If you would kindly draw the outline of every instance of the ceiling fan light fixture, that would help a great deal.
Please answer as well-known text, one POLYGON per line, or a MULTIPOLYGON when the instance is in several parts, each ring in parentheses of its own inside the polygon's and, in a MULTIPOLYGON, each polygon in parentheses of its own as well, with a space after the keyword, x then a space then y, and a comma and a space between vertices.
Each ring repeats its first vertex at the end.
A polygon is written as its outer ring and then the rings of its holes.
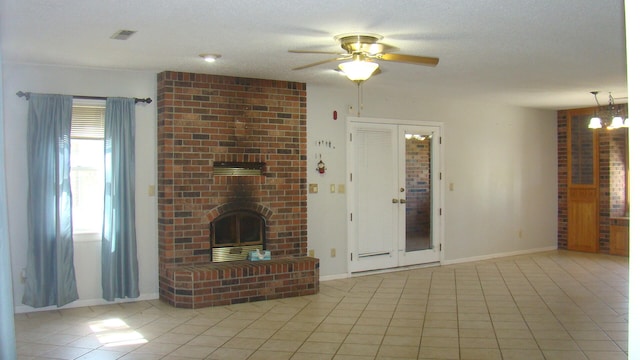
POLYGON ((365 81, 371 77, 373 73, 377 70, 379 66, 377 63, 369 61, 364 61, 356 60, 342 63, 338 65, 339 69, 352 81, 365 81))
POLYGON ((212 63, 214 62, 222 56, 218 54, 200 54, 199 56, 205 60, 203 61, 209 62, 207 63, 212 63))

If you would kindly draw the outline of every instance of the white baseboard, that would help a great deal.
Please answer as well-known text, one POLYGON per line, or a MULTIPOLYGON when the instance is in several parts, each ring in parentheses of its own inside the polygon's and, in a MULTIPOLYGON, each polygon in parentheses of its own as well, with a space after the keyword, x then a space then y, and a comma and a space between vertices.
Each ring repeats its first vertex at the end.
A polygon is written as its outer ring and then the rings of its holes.
POLYGON ((103 299, 80 299, 61 307, 51 306, 39 308, 35 308, 23 304, 14 306, 14 312, 15 314, 36 312, 45 311, 67 309, 82 307, 104 305, 132 302, 159 299, 159 293, 149 293, 147 294, 142 294, 137 298, 117 299, 111 302, 103 299))
POLYGON ((498 258, 513 256, 524 255, 534 253, 549 251, 558 250, 557 246, 550 246, 547 247, 532 249, 523 250, 511 252, 499 253, 477 256, 457 259, 449 260, 445 260, 441 261, 442 265, 448 265, 479 261, 488 260, 498 258))
POLYGON ((349 274, 345 273, 341 274, 330 275, 320 276, 319 279, 320 282, 333 280, 337 280, 342 279, 349 278, 349 274))
POLYGON ((430 263, 420 264, 413 265, 403 266, 385 269, 367 270, 369 271, 352 272, 350 277, 357 277, 369 275, 381 274, 393 272, 404 271, 408 270, 425 268, 432 267, 438 267, 442 264, 439 262, 434 262, 430 263))
POLYGON ((358 273, 353 273, 351 274, 347 273, 331 275, 320 276, 319 280, 322 282, 326 281, 342 279, 360 276, 370 275, 390 272, 407 270, 415 268, 431 267, 441 265, 443 266, 471 262, 487 260, 512 256, 524 255, 534 253, 558 250, 557 246, 550 246, 546 247, 509 252, 491 254, 471 257, 449 260, 441 260, 439 264, 437 263, 426 264, 404 267, 376 270, 358 273))

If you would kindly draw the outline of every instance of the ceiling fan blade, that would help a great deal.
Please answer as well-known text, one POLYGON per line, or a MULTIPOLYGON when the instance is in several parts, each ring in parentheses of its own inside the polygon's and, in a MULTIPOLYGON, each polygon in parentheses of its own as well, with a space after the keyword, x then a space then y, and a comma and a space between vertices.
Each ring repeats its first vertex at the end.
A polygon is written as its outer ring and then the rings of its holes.
POLYGON ((381 53, 385 53, 398 51, 399 50, 397 47, 384 43, 379 43, 379 42, 375 44, 381 48, 380 54, 381 53))
POLYGON ((340 57, 338 58, 334 58, 317 62, 309 64, 294 68, 291 70, 299 70, 315 66, 331 62, 336 61, 344 60, 345 58, 340 57))
POLYGON ((387 61, 401 62, 421 65, 430 66, 436 66, 439 62, 439 58, 418 56, 413 55, 393 54, 386 53, 378 55, 378 58, 387 61))
POLYGON ((302 50, 288 50, 288 52, 293 53, 312 54, 325 54, 340 55, 344 55, 344 54, 340 52, 324 51, 303 50, 302 50))

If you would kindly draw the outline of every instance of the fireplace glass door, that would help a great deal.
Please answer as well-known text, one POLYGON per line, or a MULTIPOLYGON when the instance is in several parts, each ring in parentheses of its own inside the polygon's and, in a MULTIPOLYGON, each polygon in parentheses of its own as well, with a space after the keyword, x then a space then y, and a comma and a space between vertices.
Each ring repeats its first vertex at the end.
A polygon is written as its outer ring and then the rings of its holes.
POLYGON ((237 246, 262 244, 262 240, 261 225, 262 221, 258 216, 243 214, 234 214, 226 216, 215 222, 214 226, 213 247, 237 246))
POLYGON ((215 219, 210 223, 210 237, 212 252, 212 262, 240 260, 246 259, 248 253, 252 250, 260 250, 264 249, 265 230, 265 223, 263 218, 259 215, 252 212, 244 211, 240 211, 223 215, 215 219))

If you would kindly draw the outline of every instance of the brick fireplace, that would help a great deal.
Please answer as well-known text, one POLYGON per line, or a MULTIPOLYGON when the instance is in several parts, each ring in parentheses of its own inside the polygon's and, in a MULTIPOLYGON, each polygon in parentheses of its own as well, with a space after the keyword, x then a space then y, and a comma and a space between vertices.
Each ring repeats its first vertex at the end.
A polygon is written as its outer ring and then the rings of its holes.
POLYGON ((306 158, 306 85, 301 83, 166 71, 158 74, 158 189, 160 298, 177 307, 193 308, 312 294, 317 293, 319 266, 317 259, 307 257, 306 158), (272 260, 256 262, 245 260, 213 263, 209 225, 219 217, 240 210, 256 213, 265 221, 263 246, 271 252, 272 260), (258 173, 240 173, 216 170, 224 164, 263 164, 258 173))

